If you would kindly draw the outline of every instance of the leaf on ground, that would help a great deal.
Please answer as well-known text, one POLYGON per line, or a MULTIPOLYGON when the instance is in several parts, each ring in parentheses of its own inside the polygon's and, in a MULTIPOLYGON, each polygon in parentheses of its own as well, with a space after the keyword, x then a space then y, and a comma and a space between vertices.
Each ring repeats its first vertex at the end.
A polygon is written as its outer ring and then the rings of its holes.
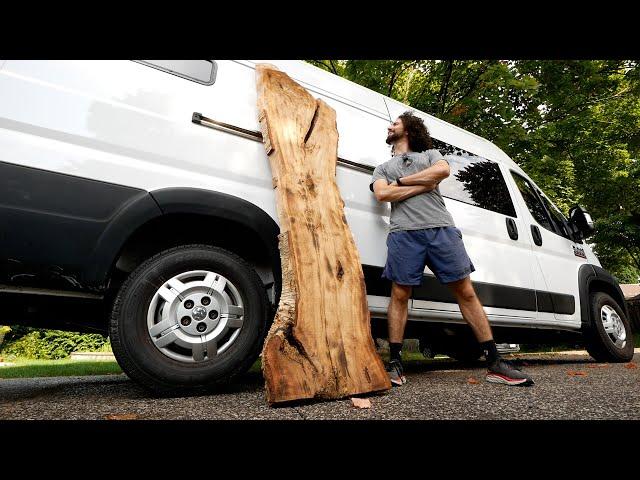
POLYGON ((467 383, 470 384, 478 384, 479 382, 476 378, 472 377, 470 377, 467 379, 467 383))
POLYGON ((369 399, 365 398, 360 398, 352 397, 351 400, 354 406, 358 408, 365 409, 371 408, 371 403, 369 399))
POLYGON ((631 363, 628 363, 623 367, 629 369, 633 369, 637 368, 637 364, 633 362, 629 362, 631 363))
POLYGON ((110 420, 134 420, 138 418, 139 417, 135 414, 114 414, 110 415, 106 415, 103 419, 110 420))
POLYGON ((567 373, 568 375, 573 376, 587 376, 587 373, 585 372, 579 371, 575 371, 569 370, 567 373))

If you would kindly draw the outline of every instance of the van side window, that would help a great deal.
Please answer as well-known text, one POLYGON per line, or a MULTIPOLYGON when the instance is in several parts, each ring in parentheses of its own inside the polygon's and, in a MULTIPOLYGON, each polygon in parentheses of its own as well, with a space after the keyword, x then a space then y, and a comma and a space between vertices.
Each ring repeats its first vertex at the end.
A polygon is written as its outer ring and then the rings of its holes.
POLYGON ((560 235, 569 239, 572 239, 567 229, 567 221, 561 213, 550 201, 547 197, 542 194, 542 192, 538 191, 539 196, 541 197, 546 207, 549 214, 550 214, 551 220, 554 225, 556 232, 560 235))
POLYGON ((532 185, 524 178, 512 171, 511 173, 519 190, 521 193, 529 210, 538 224, 550 231, 556 233, 554 228, 543 204, 536 193, 532 185))
POLYGON ((452 175, 440 183, 440 191, 443 196, 512 217, 517 217, 516 212, 504 178, 497 163, 438 140, 432 139, 435 146, 449 163, 452 175))
POLYGON ((134 60, 137 62, 177 76, 206 85, 212 85, 215 81, 216 72, 217 68, 216 63, 210 60, 134 60))

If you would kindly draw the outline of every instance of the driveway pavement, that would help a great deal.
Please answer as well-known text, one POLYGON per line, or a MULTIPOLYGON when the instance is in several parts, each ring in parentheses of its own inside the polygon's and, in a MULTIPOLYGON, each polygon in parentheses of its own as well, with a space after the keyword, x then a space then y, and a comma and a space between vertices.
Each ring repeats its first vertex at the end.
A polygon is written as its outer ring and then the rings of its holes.
POLYGON ((506 356, 532 375, 536 383, 533 387, 509 387, 486 383, 484 379, 484 368, 480 362, 467 367, 448 359, 426 362, 414 362, 406 365, 407 385, 382 394, 368 396, 372 406, 366 410, 354 407, 350 399, 308 403, 275 408, 269 407, 265 399, 263 379, 260 373, 249 373, 217 393, 185 397, 156 398, 123 375, 18 379, 0 379, 0 420, 41 419, 210 420, 287 419, 291 420, 310 419, 355 420, 359 419, 430 420, 561 420, 612 420, 640 420, 640 353, 635 354, 633 362, 626 364, 598 364, 581 351, 559 354, 519 354, 506 356))

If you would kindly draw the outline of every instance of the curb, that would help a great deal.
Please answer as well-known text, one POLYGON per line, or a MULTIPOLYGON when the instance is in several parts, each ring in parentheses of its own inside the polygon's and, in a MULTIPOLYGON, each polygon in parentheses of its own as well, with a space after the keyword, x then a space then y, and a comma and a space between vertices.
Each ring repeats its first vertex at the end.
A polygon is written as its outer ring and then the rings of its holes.
POLYGON ((108 352, 73 352, 69 355, 71 359, 83 361, 115 361, 114 353, 108 352))

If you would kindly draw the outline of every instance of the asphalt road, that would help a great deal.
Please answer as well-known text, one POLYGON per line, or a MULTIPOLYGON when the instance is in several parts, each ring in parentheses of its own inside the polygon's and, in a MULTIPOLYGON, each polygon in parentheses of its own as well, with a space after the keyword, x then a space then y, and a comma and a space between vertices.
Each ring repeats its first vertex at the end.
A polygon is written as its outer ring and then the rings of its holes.
POLYGON ((632 364, 598 364, 586 355, 556 355, 512 356, 513 361, 532 375, 536 383, 533 387, 511 387, 485 383, 482 362, 465 368, 453 360, 441 360, 436 363, 414 363, 406 366, 408 384, 382 394, 368 396, 372 406, 367 409, 355 408, 350 399, 309 403, 277 408, 269 407, 265 399, 264 386, 261 374, 248 374, 217 393, 186 397, 164 398, 154 397, 123 375, 83 377, 66 377, 23 379, 0 379, 0 420, 104 419, 145 420, 180 420, 315 419, 474 420, 612 420, 640 420, 640 353, 636 353, 632 364))

